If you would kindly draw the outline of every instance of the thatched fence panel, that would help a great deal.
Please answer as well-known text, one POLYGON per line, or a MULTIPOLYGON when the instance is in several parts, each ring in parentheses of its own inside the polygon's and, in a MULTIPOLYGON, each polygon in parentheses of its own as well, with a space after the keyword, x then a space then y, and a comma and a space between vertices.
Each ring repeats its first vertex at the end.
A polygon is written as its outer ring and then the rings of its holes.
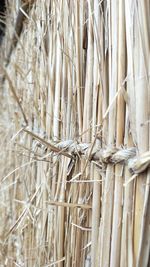
POLYGON ((126 1, 44 0, 33 0, 23 1, 7 0, 6 5, 6 18, 2 17, 0 22, 1 28, 1 53, 0 78, 1 96, 0 123, 1 149, 0 172, 1 176, 0 189, 0 211, 1 215, 0 238, 0 266, 38 266, 42 267, 51 266, 134 267, 148 267, 150 263, 150 197, 149 190, 150 180, 149 167, 150 159, 149 144, 150 140, 149 135, 150 94, 149 85, 149 48, 150 31, 149 27, 150 9, 149 1, 126 1))

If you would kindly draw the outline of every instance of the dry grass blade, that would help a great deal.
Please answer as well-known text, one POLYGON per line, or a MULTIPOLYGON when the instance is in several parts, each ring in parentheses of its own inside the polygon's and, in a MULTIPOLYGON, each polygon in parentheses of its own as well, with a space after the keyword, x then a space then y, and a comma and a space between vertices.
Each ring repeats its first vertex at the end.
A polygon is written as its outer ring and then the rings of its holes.
POLYGON ((62 150, 64 149, 60 149, 56 146, 47 141, 36 134, 26 129, 23 129, 23 131, 31 135, 34 139, 38 140, 38 141, 46 146, 51 150, 54 152, 59 153, 57 154, 63 155, 69 158, 72 158, 72 156, 68 153, 64 151, 62 150))
POLYGON ((78 208, 87 209, 91 209, 92 207, 92 206, 84 204, 72 203, 62 202, 52 201, 48 201, 50 202, 46 202, 50 205, 59 206, 71 208, 78 208))
POLYGON ((3 70, 4 75, 6 78, 9 84, 10 91, 11 91, 13 96, 19 107, 23 116, 25 124, 27 125, 28 123, 28 121, 22 106, 16 92, 11 79, 9 76, 9 75, 6 70, 3 66, 1 66, 2 72, 3 70))

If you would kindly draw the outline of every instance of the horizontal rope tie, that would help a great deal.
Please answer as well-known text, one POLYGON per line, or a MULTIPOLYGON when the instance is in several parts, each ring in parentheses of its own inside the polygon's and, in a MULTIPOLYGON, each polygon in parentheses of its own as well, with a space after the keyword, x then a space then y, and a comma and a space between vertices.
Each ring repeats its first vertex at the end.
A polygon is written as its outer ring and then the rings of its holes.
MULTIPOLYGON (((129 170, 132 174, 138 174, 143 172, 147 169, 150 164, 150 151, 148 151, 140 155, 136 155, 137 150, 135 146, 130 148, 111 148, 95 150, 97 149, 92 149, 97 151, 92 152, 92 154, 90 158, 90 160, 97 161, 104 164, 108 164, 110 163, 115 164, 120 163, 125 164, 128 166, 129 170)), ((90 149, 91 144, 83 143, 79 144, 75 143, 74 144, 72 140, 70 140, 59 143, 58 146, 59 148, 64 149, 66 146, 66 150, 72 153, 76 154, 76 153, 87 156, 88 158, 88 152, 90 149)))
POLYGON ((81 155, 79 156, 83 156, 91 161, 97 161, 101 163, 102 164, 118 164, 118 163, 127 165, 129 170, 132 174, 139 174, 143 172, 147 169, 150 164, 150 151, 145 152, 140 155, 137 155, 137 151, 136 147, 126 148, 118 148, 112 147, 104 149, 99 149, 94 146, 90 155, 89 151, 90 153, 91 149, 91 144, 85 143, 77 143, 76 141, 70 140, 63 141, 58 143, 46 141, 44 138, 42 138, 33 132, 26 129, 24 129, 25 132, 29 134, 35 139, 39 141, 39 143, 43 144, 47 147, 52 151, 61 155, 72 158, 76 155, 76 156, 81 155))

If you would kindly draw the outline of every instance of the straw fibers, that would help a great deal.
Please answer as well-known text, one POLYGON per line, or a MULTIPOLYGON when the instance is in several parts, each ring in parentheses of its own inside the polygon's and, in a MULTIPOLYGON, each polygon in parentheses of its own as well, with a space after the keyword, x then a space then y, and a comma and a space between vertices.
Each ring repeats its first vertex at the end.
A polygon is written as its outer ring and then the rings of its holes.
POLYGON ((98 0, 6 0, 6 19, 2 18, 5 32, 1 41, 0 58, 0 195, 0 266, 39 267, 57 266, 62 267, 150 267, 150 172, 149 168, 150 162, 150 92, 149 83, 150 61, 150 1, 130 0, 123 1, 111 0, 102 1, 98 0))

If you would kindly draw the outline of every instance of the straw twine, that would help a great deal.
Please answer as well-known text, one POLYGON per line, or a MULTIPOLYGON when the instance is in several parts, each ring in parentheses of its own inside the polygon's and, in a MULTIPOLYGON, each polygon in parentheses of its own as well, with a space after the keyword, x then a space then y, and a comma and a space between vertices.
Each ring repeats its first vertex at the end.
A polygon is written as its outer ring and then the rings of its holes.
POLYGON ((91 150, 92 144, 84 143, 79 143, 76 141, 72 140, 68 140, 60 142, 59 143, 47 141, 31 131, 26 129, 24 129, 25 132, 29 134, 52 151, 59 154, 59 155, 63 155, 70 158, 74 158, 76 156, 82 156, 86 157, 89 161, 97 161, 104 165, 111 164, 119 164, 117 163, 126 164, 128 167, 129 171, 133 174, 139 174, 145 171, 148 167, 150 163, 150 151, 145 152, 140 155, 137 155, 137 151, 136 147, 125 148, 121 148, 109 147, 105 149, 100 149, 95 146, 94 145, 91 153, 91 150))

